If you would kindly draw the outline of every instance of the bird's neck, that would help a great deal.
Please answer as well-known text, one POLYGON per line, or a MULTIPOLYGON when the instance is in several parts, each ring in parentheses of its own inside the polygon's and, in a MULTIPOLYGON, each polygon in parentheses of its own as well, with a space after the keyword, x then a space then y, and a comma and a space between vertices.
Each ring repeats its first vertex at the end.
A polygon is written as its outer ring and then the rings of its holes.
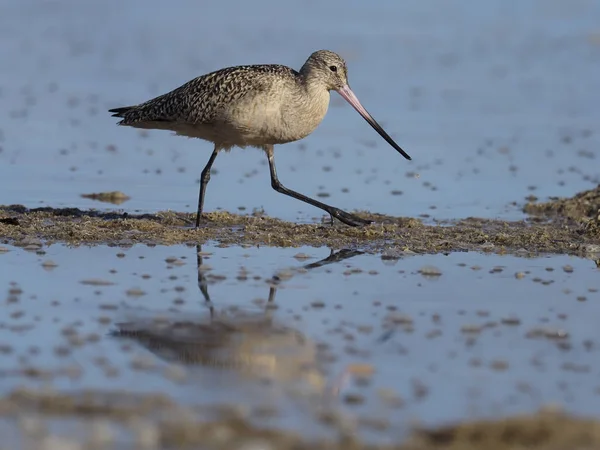
POLYGON ((293 85, 288 85, 282 91, 284 96, 278 108, 278 113, 284 125, 287 134, 281 137, 282 142, 288 142, 300 139, 312 133, 322 120, 326 113, 328 108, 330 96, 328 89, 311 76, 311 72, 302 70, 295 78, 293 85))
POLYGON ((305 84, 310 86, 317 85, 324 89, 328 89, 323 78, 322 71, 313 61, 309 59, 301 68, 299 72, 300 77, 305 84))
POLYGON ((308 61, 300 70, 298 80, 302 88, 302 97, 305 101, 310 102, 321 101, 325 98, 329 99, 329 90, 328 88, 319 75, 316 69, 308 61))

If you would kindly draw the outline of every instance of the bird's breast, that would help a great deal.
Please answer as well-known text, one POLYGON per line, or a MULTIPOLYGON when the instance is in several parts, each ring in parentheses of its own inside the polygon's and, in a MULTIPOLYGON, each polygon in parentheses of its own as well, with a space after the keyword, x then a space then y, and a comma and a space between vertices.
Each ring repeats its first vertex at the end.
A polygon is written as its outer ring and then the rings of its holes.
POLYGON ((327 112, 330 100, 330 92, 324 89, 322 90, 308 91, 308 93, 300 97, 290 99, 287 106, 282 112, 282 119, 286 124, 291 140, 296 140, 304 138, 314 131, 322 121, 327 112))
POLYGON ((255 145, 255 146, 280 144, 294 141, 304 138, 314 131, 323 119, 328 109, 330 96, 328 91, 310 92, 300 90, 288 92, 284 89, 275 89, 271 92, 264 92, 245 98, 228 111, 227 121, 236 129, 238 139, 245 142, 235 142, 234 145, 255 145))

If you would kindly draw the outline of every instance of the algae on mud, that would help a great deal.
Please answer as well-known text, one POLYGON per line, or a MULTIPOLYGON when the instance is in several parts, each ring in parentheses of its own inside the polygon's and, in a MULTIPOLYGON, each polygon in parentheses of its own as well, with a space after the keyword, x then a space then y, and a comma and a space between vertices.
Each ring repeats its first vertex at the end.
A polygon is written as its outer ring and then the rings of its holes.
POLYGON ((110 203, 117 205, 119 205, 125 202, 131 198, 122 192, 118 191, 111 191, 109 192, 103 192, 87 194, 81 194, 81 197, 101 202, 110 203))
MULTIPOLYGON (((51 424, 76 422, 84 435, 97 427, 107 426, 115 430, 111 436, 124 434, 134 440, 145 433, 155 439, 153 448, 237 448, 255 446, 283 449, 336 448, 429 449, 496 449, 529 448, 542 450, 595 448, 600 446, 600 424, 596 421, 545 411, 536 414, 510 417, 504 419, 468 421, 432 428, 416 428, 403 439, 389 444, 365 442, 361 433, 348 433, 348 419, 341 412, 310 408, 311 418, 333 431, 333 437, 325 438, 301 434, 281 428, 259 427, 251 420, 256 410, 238 410, 235 405, 224 405, 218 410, 203 406, 185 406, 167 395, 127 393, 111 389, 67 392, 18 389, 6 393, 0 399, 0 422, 26 424, 14 430, 19 437, 32 427, 31 419, 46 430, 45 434, 31 437, 44 443, 54 431, 51 424)), ((130 245, 137 243, 155 244, 198 243, 214 240, 222 245, 255 245, 356 247, 372 252, 395 249, 400 253, 442 253, 464 250, 526 254, 545 252, 578 254, 599 247, 600 239, 585 221, 560 211, 557 215, 516 222, 507 222, 472 218, 449 223, 430 225, 415 219, 375 216, 379 223, 360 229, 341 226, 293 224, 266 217, 254 217, 217 213, 208 214, 204 226, 198 230, 191 229, 193 214, 170 212, 134 215, 123 213, 44 208, 31 210, 17 206, 0 207, 0 241, 34 247, 33 242, 64 242, 71 245, 96 244, 130 245)), ((76 448, 93 448, 89 442, 74 434, 62 439, 76 448)), ((372 425, 391 428, 408 425, 390 420, 372 425)), ((350 417, 357 422, 374 423, 375 419, 369 416, 350 417)))
POLYGON ((581 192, 570 198, 552 198, 549 202, 539 203, 529 202, 524 206, 524 211, 529 214, 539 216, 544 216, 554 218, 560 217, 578 224, 582 226, 586 234, 591 235, 600 236, 600 185, 595 188, 590 190, 581 192))
MULTIPOLYGON (((355 229, 344 225, 296 224, 264 216, 244 216, 221 212, 208 213, 200 229, 192 229, 193 214, 168 211, 155 214, 133 214, 118 212, 83 211, 75 208, 42 208, 28 209, 20 205, 0 206, 0 240, 17 245, 32 238, 41 239, 48 242, 64 242, 72 245, 89 244, 104 244, 123 245, 139 243, 168 245, 182 243, 197 244, 212 240, 224 245, 258 245, 293 247, 306 245, 318 247, 345 248, 360 247, 368 251, 394 250, 400 253, 440 253, 456 251, 481 251, 499 253, 524 252, 528 254, 543 253, 582 254, 599 252, 600 236, 598 228, 590 226, 590 221, 577 220, 571 216, 556 216, 541 220, 535 217, 525 221, 506 221, 472 218, 429 225, 417 219, 359 213, 376 221, 373 225, 355 229)), ((532 205, 526 205, 526 211, 536 210, 532 205)))
POLYGON ((335 438, 310 438, 297 433, 254 426, 249 415, 234 408, 208 408, 204 410, 184 407, 160 394, 139 395, 118 391, 86 391, 63 394, 55 392, 20 389, 0 398, 0 420, 14 420, 28 418, 26 428, 45 429, 47 420, 77 420, 81 430, 91 435, 82 447, 81 437, 57 438, 49 430, 43 433, 29 433, 29 438, 40 448, 49 441, 70 444, 68 448, 98 448, 98 437, 94 438, 93 428, 99 423, 103 424, 102 448, 106 448, 113 429, 120 431, 120 437, 129 436, 137 444, 145 444, 144 448, 197 448, 198 444, 205 448, 222 449, 239 448, 314 449, 374 449, 388 450, 474 449, 505 450, 519 448, 543 450, 574 450, 600 447, 600 422, 573 417, 552 410, 542 410, 536 414, 517 416, 491 421, 472 421, 432 429, 415 427, 409 438, 403 443, 373 445, 363 441, 348 430, 343 417, 315 411, 323 424, 337 431, 335 438))

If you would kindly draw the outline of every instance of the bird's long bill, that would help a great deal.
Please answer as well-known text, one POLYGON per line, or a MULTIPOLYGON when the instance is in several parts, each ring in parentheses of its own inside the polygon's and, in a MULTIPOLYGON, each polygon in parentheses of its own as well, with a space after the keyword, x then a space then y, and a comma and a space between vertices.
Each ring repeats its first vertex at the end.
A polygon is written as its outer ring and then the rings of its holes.
POLYGON ((407 153, 398 146, 395 142, 383 129, 360 103, 360 102, 348 85, 346 85, 336 91, 348 102, 354 107, 354 108, 388 143, 408 160, 412 159, 407 153))

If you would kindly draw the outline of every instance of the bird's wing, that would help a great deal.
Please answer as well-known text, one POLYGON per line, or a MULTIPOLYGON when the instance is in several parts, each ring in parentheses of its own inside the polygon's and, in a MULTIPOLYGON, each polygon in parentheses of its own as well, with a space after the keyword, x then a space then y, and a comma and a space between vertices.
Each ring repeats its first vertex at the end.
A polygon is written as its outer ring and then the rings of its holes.
POLYGON ((123 118, 119 125, 133 125, 140 122, 178 122, 194 124, 211 124, 226 105, 237 102, 249 93, 264 90, 272 78, 281 77, 297 76, 296 72, 288 67, 279 65, 254 65, 250 66, 239 66, 222 69, 196 78, 166 94, 157 97, 138 105, 112 109, 113 116, 123 118))

